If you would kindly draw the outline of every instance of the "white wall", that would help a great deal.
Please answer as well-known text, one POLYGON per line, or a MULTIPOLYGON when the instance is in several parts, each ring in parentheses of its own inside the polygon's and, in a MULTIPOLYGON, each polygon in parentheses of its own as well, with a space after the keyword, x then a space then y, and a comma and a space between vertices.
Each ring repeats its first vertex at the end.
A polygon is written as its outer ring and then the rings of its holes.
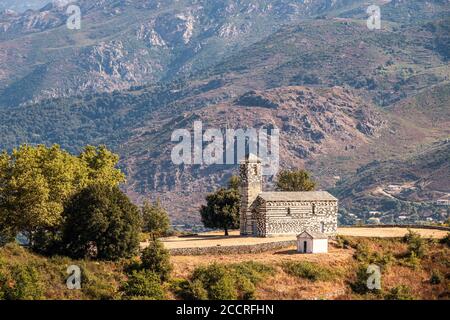
POLYGON ((328 239, 314 239, 313 242, 313 253, 327 253, 328 251, 328 239))
POLYGON ((328 239, 316 239, 302 238, 297 240, 297 252, 301 253, 327 253, 328 251, 328 239), (306 252, 304 252, 304 241, 308 242, 307 243, 307 248, 306 252))

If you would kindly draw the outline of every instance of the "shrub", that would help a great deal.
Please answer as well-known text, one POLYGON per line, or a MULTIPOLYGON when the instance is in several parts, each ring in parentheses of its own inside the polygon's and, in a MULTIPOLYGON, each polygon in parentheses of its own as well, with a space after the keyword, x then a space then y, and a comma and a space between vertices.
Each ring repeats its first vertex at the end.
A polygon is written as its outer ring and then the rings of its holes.
POLYGON ((442 283, 444 281, 444 277, 440 271, 438 270, 433 270, 430 279, 430 283, 434 285, 436 285, 442 283))
POLYGON ((447 237, 445 237, 440 240, 440 244, 441 243, 448 246, 449 248, 450 246, 450 233, 449 233, 445 236, 447 237))
POLYGON ((85 295, 91 299, 96 300, 111 300, 115 298, 117 294, 117 290, 111 283, 108 279, 103 279, 97 276, 95 273, 91 272, 84 267, 82 267, 82 275, 81 279, 82 283, 82 291, 85 295))
POLYGON ((189 280, 173 280, 171 284, 171 290, 179 297, 183 299, 206 300, 231 300, 235 299, 246 300, 255 299, 256 285, 268 275, 273 274, 275 268, 259 263, 249 261, 247 262, 239 263, 228 265, 223 265, 214 263, 206 267, 199 267, 195 269, 189 280))
POLYGON ((266 277, 273 274, 275 270, 273 267, 252 261, 248 261, 243 263, 235 264, 231 265, 231 269, 236 280, 237 284, 237 289, 241 298, 245 300, 250 300, 255 299, 256 285, 266 277))
POLYGON ((125 299, 135 299, 137 298, 142 299, 157 300, 161 300, 165 298, 165 294, 161 285, 159 275, 153 272, 146 270, 139 271, 133 271, 131 275, 129 275, 128 279, 122 286, 120 290, 123 294, 125 299))
POLYGON ((169 279, 172 270, 172 266, 170 262, 170 255, 161 242, 156 240, 150 242, 149 246, 143 251, 141 259, 143 268, 159 275, 162 282, 169 279))
POLYGON ((408 244, 408 252, 410 255, 413 253, 415 254, 417 258, 422 258, 425 256, 427 249, 427 245, 424 239, 416 232, 414 232, 410 230, 408 230, 408 234, 404 235, 403 241, 408 244))
POLYGON ((413 269, 419 269, 421 265, 421 259, 417 257, 416 253, 414 251, 408 254, 401 262, 402 265, 409 267, 413 269))
POLYGON ((234 300, 238 298, 238 295, 235 283, 229 271, 225 266, 214 263, 207 267, 200 267, 195 270, 191 278, 191 284, 192 282, 191 290, 194 299, 203 299, 205 291, 209 300, 234 300), (201 290, 202 287, 205 290, 201 290))
POLYGON ((411 293, 411 291, 409 287, 405 285, 401 285, 391 289, 389 292, 384 295, 384 299, 387 300, 414 300, 414 297, 411 293))
POLYGON ((296 277, 305 278, 312 281, 327 281, 332 280, 334 276, 334 272, 331 270, 314 263, 304 261, 306 262, 287 262, 283 263, 282 267, 285 272, 291 275, 296 277))
POLYGON ((42 298, 43 292, 43 288, 38 271, 34 267, 25 265, 15 265, 11 266, 8 274, 0 274, 0 297, 7 300, 38 300, 42 298))
POLYGON ((351 247, 351 241, 347 238, 343 236, 339 235, 335 237, 337 238, 336 239, 335 246, 338 248, 346 249, 350 247, 351 247))
POLYGON ((240 263, 231 265, 231 269, 232 269, 235 275, 243 277, 248 279, 254 284, 256 284, 262 280, 268 275, 272 275, 275 271, 275 270, 272 266, 268 266, 263 264, 252 261, 248 261, 240 263))
POLYGON ((69 204, 64 211, 65 221, 62 244, 67 255, 76 258, 93 257, 103 260, 114 260, 130 257, 137 252, 139 241, 138 237, 141 226, 140 214, 138 209, 118 187, 111 187, 100 185, 87 187, 72 198, 69 204))
POLYGON ((368 268, 368 264, 360 264, 357 269, 356 272, 356 278, 354 282, 350 283, 350 287, 354 293, 361 294, 363 294, 372 293, 377 295, 381 293, 381 290, 377 289, 369 289, 368 285, 367 283, 370 275, 371 274, 367 272, 368 268))

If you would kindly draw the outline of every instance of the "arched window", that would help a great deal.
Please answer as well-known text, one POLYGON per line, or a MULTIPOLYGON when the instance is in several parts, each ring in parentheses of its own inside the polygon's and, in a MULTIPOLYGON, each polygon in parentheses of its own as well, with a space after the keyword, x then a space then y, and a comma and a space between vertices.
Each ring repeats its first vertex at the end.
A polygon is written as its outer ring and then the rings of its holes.
POLYGON ((287 209, 287 216, 291 216, 291 209, 289 206, 287 209))

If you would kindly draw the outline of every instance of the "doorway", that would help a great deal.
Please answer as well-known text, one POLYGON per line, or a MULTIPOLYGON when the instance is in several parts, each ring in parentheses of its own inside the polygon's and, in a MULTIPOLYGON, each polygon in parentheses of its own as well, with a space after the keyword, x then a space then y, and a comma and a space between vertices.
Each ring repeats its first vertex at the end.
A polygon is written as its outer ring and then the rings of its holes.
POLYGON ((307 253, 307 241, 304 241, 303 246, 303 252, 306 253, 307 253))

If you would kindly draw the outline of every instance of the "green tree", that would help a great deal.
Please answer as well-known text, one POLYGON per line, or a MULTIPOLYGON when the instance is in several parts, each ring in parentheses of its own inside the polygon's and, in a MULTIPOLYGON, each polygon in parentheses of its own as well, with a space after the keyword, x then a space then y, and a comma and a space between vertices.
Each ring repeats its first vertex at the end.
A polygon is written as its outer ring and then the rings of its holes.
POLYGON ((225 189, 221 188, 217 192, 207 195, 206 200, 207 204, 202 206, 200 210, 201 218, 204 226, 208 228, 221 229, 225 230, 225 235, 229 236, 228 230, 233 229, 239 229, 240 194, 238 190, 234 189, 225 189))
POLYGON ((316 183, 311 179, 310 175, 307 171, 303 170, 294 170, 296 171, 283 170, 278 174, 277 179, 276 186, 277 190, 282 191, 313 191, 316 187, 316 183))
POLYGON ((235 175, 231 177, 228 183, 228 188, 231 189, 239 190, 240 188, 241 181, 239 176, 235 176, 235 175))
POLYGON ((159 200, 158 200, 153 204, 147 201, 145 201, 141 209, 143 221, 143 231, 150 233, 150 234, 154 240, 158 237, 166 236, 169 232, 170 228, 170 220, 166 210, 162 207, 159 200))
POLYGON ((0 221, 3 225, 1 233, 16 234, 21 232, 26 235, 32 247, 39 248, 45 246, 41 241, 48 242, 48 237, 56 238, 62 223, 62 214, 65 205, 74 194, 91 184, 101 182, 115 187, 124 180, 124 175, 115 167, 119 158, 102 146, 97 148, 89 146, 78 156, 74 156, 63 150, 57 145, 49 147, 42 145, 35 146, 23 145, 10 153, 4 152, 0 155, 0 221))
POLYGON ((101 260, 115 260, 130 257, 137 252, 139 245, 139 233, 141 229, 141 218, 139 210, 119 188, 101 185, 93 185, 84 189, 73 197, 64 212, 65 221, 63 230, 62 245, 64 252, 69 256, 75 258, 94 257, 101 260))
POLYGON ((142 268, 146 269, 159 275, 162 281, 167 281, 173 268, 170 259, 170 254, 167 249, 165 249, 162 243, 158 240, 154 240, 150 242, 148 247, 143 250, 141 258, 142 264, 142 268))
POLYGON ((128 277, 128 280, 121 286, 120 290, 124 295, 125 299, 141 299, 156 300, 160 300, 164 299, 164 291, 161 285, 160 280, 158 275, 153 272, 147 270, 143 270, 139 271, 134 270, 128 277))

